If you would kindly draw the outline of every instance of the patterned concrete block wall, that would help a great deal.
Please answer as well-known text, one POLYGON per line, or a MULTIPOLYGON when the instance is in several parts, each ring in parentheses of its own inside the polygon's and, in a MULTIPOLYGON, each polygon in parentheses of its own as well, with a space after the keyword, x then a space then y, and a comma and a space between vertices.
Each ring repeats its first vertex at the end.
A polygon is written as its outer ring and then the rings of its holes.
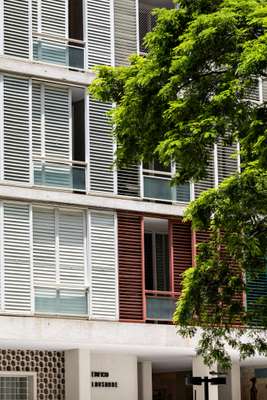
POLYGON ((36 372, 37 376, 37 400, 64 400, 65 396, 65 373, 64 366, 65 368, 64 352, 33 350, 10 350, 0 349, 0 371, 9 372, 36 372))

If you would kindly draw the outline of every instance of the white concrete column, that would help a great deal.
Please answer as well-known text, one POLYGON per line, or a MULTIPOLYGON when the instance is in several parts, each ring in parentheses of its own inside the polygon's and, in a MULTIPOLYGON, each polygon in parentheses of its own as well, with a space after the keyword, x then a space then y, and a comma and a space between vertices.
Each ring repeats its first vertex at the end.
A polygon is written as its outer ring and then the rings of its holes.
POLYGON ((152 384, 152 362, 150 361, 143 361, 145 362, 140 362, 138 365, 138 379, 139 391, 138 389, 139 395, 139 400, 152 400, 153 395, 152 384))
POLYGON ((65 382, 66 400, 91 400, 91 379, 90 356, 90 350, 74 349, 76 350, 71 350, 65 351, 65 382))
POLYGON ((230 400, 241 400, 241 383, 240 368, 240 364, 238 360, 232 360, 232 367, 230 371, 228 373, 226 377, 226 385, 220 385, 219 388, 219 400, 229 399, 230 400))
MULTIPOLYGON (((193 358, 192 370, 193 376, 194 377, 200 377, 204 378, 206 376, 211 377, 210 372, 210 371, 215 370, 217 370, 217 367, 210 368, 205 365, 202 358, 203 357, 197 356, 193 358)), ((195 394, 194 400, 205 400, 204 393, 204 386, 203 384, 200 386, 193 386, 194 396, 195 394)), ((219 397, 218 386, 213 385, 209 385, 209 400, 219 400, 219 397)))

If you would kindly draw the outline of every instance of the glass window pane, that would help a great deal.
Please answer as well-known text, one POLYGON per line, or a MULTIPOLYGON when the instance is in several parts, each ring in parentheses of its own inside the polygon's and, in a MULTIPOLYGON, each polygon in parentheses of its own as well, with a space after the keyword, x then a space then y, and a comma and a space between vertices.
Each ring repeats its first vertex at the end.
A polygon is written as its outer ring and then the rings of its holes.
POLYGON ((0 376, 0 399, 3 400, 30 400, 29 393, 29 379, 28 377, 18 376, 0 376))
POLYGON ((88 308, 87 293, 83 290, 61 290, 41 288, 35 288, 35 312, 54 314, 80 315, 84 315, 88 314, 88 308))
POLYGON ((147 297, 146 301, 147 301, 147 319, 162 320, 171 321, 176 305, 176 300, 172 298, 151 297, 147 297))

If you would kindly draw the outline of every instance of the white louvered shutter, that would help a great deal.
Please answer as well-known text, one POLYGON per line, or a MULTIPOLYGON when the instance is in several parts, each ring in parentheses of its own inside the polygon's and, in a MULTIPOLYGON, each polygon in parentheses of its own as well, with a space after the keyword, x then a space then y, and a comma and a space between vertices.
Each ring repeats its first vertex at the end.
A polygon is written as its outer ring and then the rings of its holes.
POLYGON ((41 124, 41 112, 42 114, 41 105, 41 84, 37 82, 34 82, 32 86, 32 145, 33 155, 38 156, 42 156, 41 129, 42 131, 41 124))
POLYGON ((55 234, 55 214, 54 209, 33 207, 33 259, 34 281, 35 284, 46 283, 54 284, 56 281, 56 254, 55 241, 56 243, 55 234))
POLYGON ((65 0, 41 0, 41 21, 42 33, 47 33, 65 37, 67 35, 68 31, 66 24, 66 15, 68 11, 66 5, 67 4, 65 0))
POLYGON ((3 0, 4 10, 4 29, 3 34, 1 31, 1 35, 4 34, 4 54, 23 58, 29 58, 29 34, 30 36, 29 27, 29 0, 3 0))
POLYGON ((109 213, 102 213, 92 212, 91 217, 90 236, 91 240, 90 244, 91 290, 91 314, 93 318, 106 319, 115 319, 116 317, 117 302, 116 289, 116 271, 115 246, 114 215, 109 213))
POLYGON ((236 145, 230 146, 224 146, 222 142, 223 141, 220 141, 217 146, 218 171, 218 179, 220 184, 222 181, 230 176, 235 174, 238 170, 238 164, 237 157, 233 158, 232 156, 237 152, 237 147, 236 145))
POLYGON ((111 39, 111 0, 87 0, 87 20, 88 28, 87 26, 88 36, 88 67, 91 68, 96 65, 111 65, 111 48, 112 44, 111 39))
POLYGON ((71 154, 70 127, 69 123, 70 113, 70 106, 69 91, 67 88, 63 88, 52 86, 45 86, 45 96, 44 100, 45 106, 45 153, 46 157, 53 157, 65 159, 71 159, 71 154))
POLYGON ((196 183, 195 182, 194 188, 195 186, 195 196, 196 198, 204 191, 215 187, 215 180, 214 161, 214 155, 213 148, 210 152, 211 155, 210 156, 209 164, 207 168, 207 176, 202 180, 196 183))
POLYGON ((260 90, 260 88, 259 79, 255 78, 255 80, 254 78, 251 85, 246 91, 245 98, 254 102, 260 102, 261 95, 260 90))
POLYGON ((5 76, 4 79, 4 159, 4 179, 13 181, 30 182, 30 133, 29 110, 29 80, 5 76))
POLYGON ((38 32, 38 0, 31 0, 32 2, 32 31, 34 32, 38 32))
POLYGON ((132 166, 128 168, 124 168, 118 171, 118 194, 120 195, 138 197, 140 196, 140 186, 139 177, 140 175, 138 166, 132 166))
POLYGON ((60 283, 64 285, 65 284, 77 285, 84 286, 85 282, 85 231, 86 233, 84 212, 73 212, 60 210, 58 213, 58 224, 59 246, 59 263, 60 283))
POLYGON ((90 190, 93 191, 109 192, 113 193, 114 189, 114 174, 112 169, 113 159, 113 141, 111 133, 111 127, 106 113, 111 109, 111 105, 91 100, 90 98, 89 111, 90 143, 90 190))
POLYGON ((6 203, 4 206, 4 225, 3 229, 4 235, 4 291, 5 303, 4 308, 6 312, 31 312, 31 267, 30 244, 30 211, 28 205, 6 203))
POLYGON ((267 102, 267 79, 262 79, 262 97, 264 102, 267 102))
POLYGON ((115 65, 123 65, 128 64, 128 57, 132 54, 137 53, 137 33, 136 10, 136 0, 114 0, 114 14, 115 36, 115 65))

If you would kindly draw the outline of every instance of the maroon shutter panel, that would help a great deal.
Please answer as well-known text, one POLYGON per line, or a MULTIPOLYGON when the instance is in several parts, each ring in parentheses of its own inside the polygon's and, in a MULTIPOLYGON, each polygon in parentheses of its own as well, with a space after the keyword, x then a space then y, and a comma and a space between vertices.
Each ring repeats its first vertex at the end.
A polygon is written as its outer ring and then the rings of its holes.
POLYGON ((120 320, 139 321, 143 321, 143 298, 144 294, 143 287, 143 255, 142 248, 143 246, 142 217, 131 213, 123 212, 118 212, 118 252, 119 274, 119 300, 120 320))
POLYGON ((174 221, 174 220, 170 222, 172 226, 172 234, 173 256, 173 260, 174 282, 174 291, 180 293, 181 287, 182 275, 184 271, 192 266, 192 241, 191 226, 180 221, 174 221))

